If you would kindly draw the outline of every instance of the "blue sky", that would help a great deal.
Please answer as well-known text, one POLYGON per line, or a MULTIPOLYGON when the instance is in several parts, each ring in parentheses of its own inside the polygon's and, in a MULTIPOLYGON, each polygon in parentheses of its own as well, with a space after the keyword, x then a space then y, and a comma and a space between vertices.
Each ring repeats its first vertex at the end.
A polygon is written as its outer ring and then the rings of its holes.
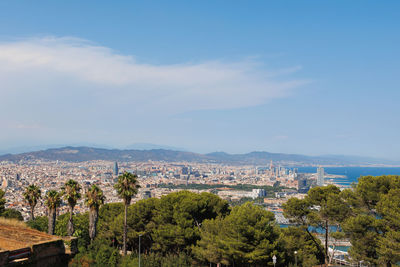
POLYGON ((117 147, 123 147, 135 143, 152 143, 181 147, 198 152, 222 151, 239 153, 257 150, 315 155, 330 154, 343 154, 380 157, 400 160, 399 124, 400 74, 400 2, 387 0, 384 4, 374 1, 143 1, 0 1, 0 122, 2 130, 0 134, 0 151, 13 147, 52 144, 92 143, 117 147))

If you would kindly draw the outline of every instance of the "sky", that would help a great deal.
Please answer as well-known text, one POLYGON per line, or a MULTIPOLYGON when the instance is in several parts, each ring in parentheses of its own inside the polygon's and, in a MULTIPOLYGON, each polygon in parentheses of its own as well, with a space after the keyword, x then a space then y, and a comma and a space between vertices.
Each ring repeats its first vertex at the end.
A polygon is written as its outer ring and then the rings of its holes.
POLYGON ((359 0, 317 1, 43 1, 25 1, 5 0, 0 2, 0 152, 11 148, 60 144, 85 144, 121 148, 137 143, 163 144, 201 153, 220 151, 232 153, 263 151, 312 155, 338 154, 367 156, 400 160, 400 108, 400 2, 359 0))

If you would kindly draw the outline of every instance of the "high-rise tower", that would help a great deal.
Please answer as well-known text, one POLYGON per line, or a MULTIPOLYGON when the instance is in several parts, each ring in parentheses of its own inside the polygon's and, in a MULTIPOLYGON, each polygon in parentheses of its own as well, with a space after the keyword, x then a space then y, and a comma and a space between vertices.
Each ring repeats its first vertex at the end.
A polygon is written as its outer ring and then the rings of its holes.
POLYGON ((115 161, 113 171, 115 176, 118 176, 119 172, 118 163, 116 162, 115 161))
POLYGON ((318 167, 317 170, 317 186, 324 186, 324 168, 322 167, 318 167))

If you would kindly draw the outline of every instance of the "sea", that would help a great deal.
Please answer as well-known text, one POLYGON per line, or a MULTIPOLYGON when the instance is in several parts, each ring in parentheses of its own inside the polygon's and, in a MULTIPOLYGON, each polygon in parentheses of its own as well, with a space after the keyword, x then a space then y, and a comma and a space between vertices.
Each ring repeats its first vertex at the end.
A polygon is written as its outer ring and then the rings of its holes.
MULTIPOLYGON (((332 178, 332 182, 335 184, 341 185, 345 187, 349 186, 353 183, 357 183, 359 178, 362 176, 367 176, 372 175, 370 176, 393 175, 400 175, 400 167, 324 167, 325 174, 345 176, 345 178, 340 177, 332 178)), ((317 167, 298 167, 298 173, 317 173, 317 167)))
MULTIPOLYGON (((393 175, 400 175, 400 167, 324 167, 325 174, 333 175, 346 176, 344 177, 332 178, 332 182, 336 184, 340 185, 344 187, 349 187, 353 183, 357 183, 359 178, 362 176, 370 176, 393 175)), ((298 167, 298 173, 317 173, 317 167, 298 167)), ((349 246, 338 246, 334 249, 344 252, 348 252, 349 246)), ((310 227, 309 230, 315 232, 322 234, 324 233, 323 229, 319 228, 310 227)), ((284 224, 280 224, 280 227, 285 228, 290 225, 284 224)), ((331 230, 336 231, 336 228, 331 230)))

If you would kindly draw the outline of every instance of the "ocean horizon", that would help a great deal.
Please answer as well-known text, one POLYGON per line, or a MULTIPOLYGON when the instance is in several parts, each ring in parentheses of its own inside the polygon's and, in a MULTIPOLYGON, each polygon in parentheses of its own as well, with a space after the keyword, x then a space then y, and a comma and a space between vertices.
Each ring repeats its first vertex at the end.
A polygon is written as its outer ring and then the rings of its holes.
MULTIPOLYGON (((357 183, 359 178, 362 176, 371 176, 394 175, 400 175, 400 167, 324 167, 325 174, 347 176, 344 178, 336 178, 328 179, 333 181, 335 184, 339 184, 345 186, 349 186, 353 183, 357 183)), ((298 167, 298 173, 317 173, 317 167, 298 167)))

